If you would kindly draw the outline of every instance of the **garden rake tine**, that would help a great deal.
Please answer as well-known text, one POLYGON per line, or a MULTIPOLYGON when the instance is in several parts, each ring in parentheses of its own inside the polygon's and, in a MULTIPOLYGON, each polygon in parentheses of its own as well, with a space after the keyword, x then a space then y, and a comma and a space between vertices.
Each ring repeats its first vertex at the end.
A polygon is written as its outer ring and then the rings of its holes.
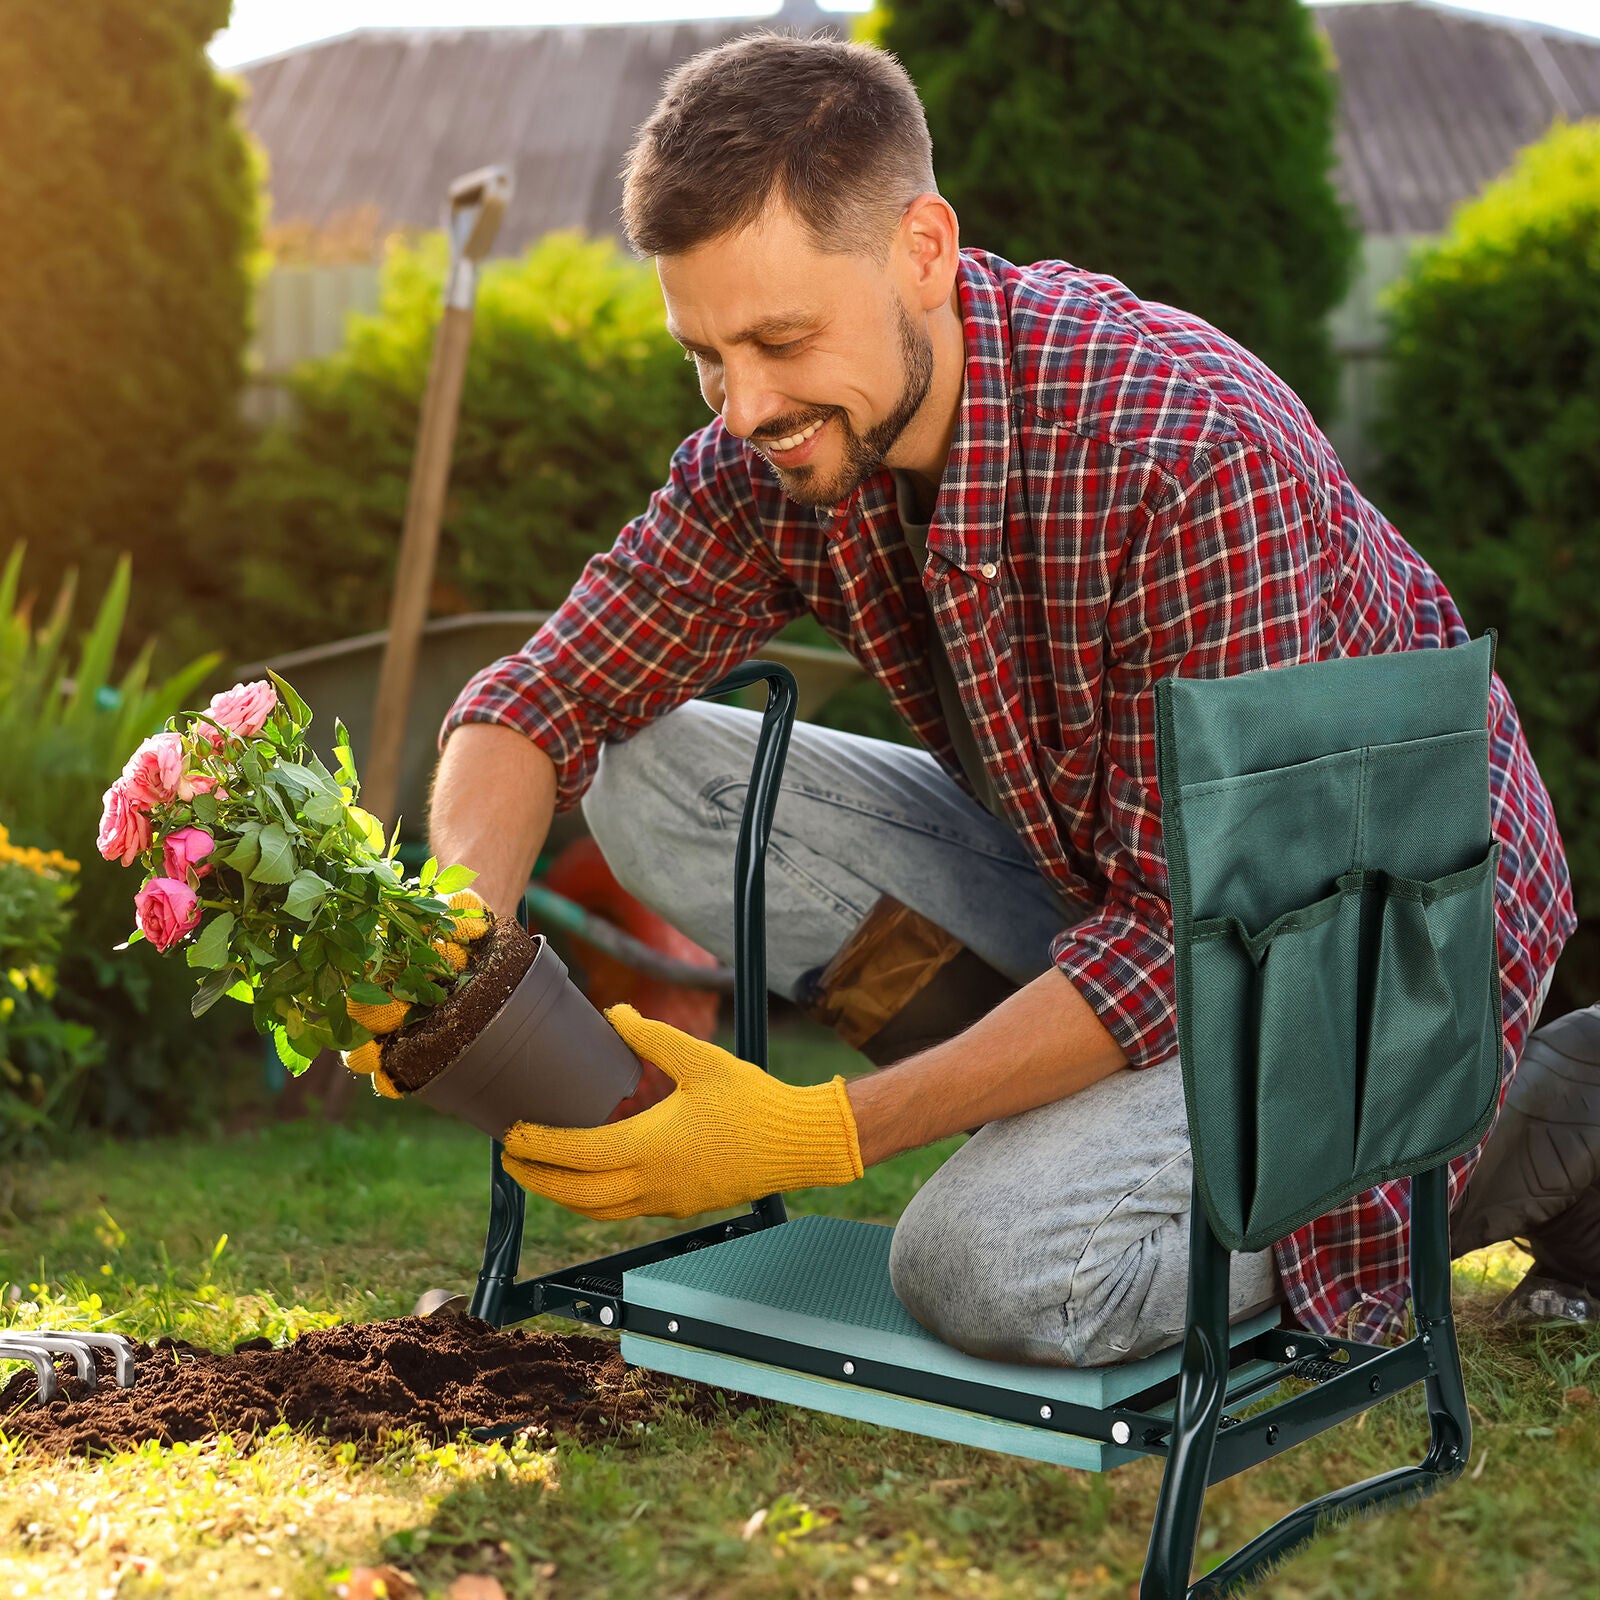
POLYGON ((27 1342, 56 1354, 68 1354, 73 1357, 79 1381, 92 1393, 97 1386, 97 1372, 92 1353, 86 1344, 68 1335, 51 1333, 38 1330, 28 1330, 24 1336, 27 1342))
POLYGON ((54 1365, 54 1354, 39 1344, 8 1336, 0 1336, 0 1359, 25 1360, 32 1363, 38 1375, 38 1401, 44 1404, 56 1398, 59 1387, 54 1365))
MULTIPOLYGON (((57 1336, 70 1343, 107 1350, 115 1356, 115 1382, 120 1389, 134 1386, 136 1371, 133 1343, 122 1335, 88 1332, 74 1332, 57 1336)), ((30 1333, 29 1337, 37 1338, 38 1334, 30 1333)))

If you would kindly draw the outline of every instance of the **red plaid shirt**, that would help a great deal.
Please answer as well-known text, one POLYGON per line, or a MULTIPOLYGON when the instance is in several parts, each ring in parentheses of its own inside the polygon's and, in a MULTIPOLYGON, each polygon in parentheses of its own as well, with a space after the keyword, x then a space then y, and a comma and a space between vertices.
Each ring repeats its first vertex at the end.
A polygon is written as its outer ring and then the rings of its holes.
MULTIPOLYGON (((1205 322, 1058 261, 1024 268, 969 250, 959 272, 967 360, 963 396, 920 576, 900 530, 891 476, 881 470, 842 504, 819 510, 789 502, 765 461, 715 421, 678 448, 667 483, 609 551, 590 560, 568 599, 523 650, 490 666, 468 683, 444 724, 489 720, 519 728, 556 763, 561 810, 575 805, 591 779, 601 741, 625 737, 712 684, 807 610, 881 683, 913 732, 964 789, 931 673, 920 577, 1005 814, 1047 880, 1099 909, 1055 939, 1051 955, 1138 1069, 1169 1061, 1177 1049, 1172 927, 1157 783, 1153 685, 1163 676, 1216 677, 1316 660, 1464 643, 1470 635, 1439 577, 1354 487, 1306 409, 1261 363, 1205 322)), ((1553 811, 1503 683, 1493 678, 1489 722, 1493 830, 1503 845, 1497 892, 1507 1083, 1520 1056, 1538 986, 1577 922, 1553 811)), ((1279 1242, 1275 1253, 1292 1308, 1305 1327, 1375 1342, 1400 1335, 1406 1298, 1409 1179, 1382 1184, 1279 1242)), ((1479 1156, 1474 1150, 1451 1164, 1452 1204, 1479 1156)))

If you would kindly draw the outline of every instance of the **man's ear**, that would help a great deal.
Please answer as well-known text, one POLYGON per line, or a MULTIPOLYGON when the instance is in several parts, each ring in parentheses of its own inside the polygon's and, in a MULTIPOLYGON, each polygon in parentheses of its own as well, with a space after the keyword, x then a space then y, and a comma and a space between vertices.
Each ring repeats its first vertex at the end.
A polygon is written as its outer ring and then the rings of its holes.
POLYGON ((906 287, 923 309, 931 312, 949 300, 959 268, 959 223, 950 202, 931 190, 913 200, 902 215, 898 235, 908 280, 906 287))

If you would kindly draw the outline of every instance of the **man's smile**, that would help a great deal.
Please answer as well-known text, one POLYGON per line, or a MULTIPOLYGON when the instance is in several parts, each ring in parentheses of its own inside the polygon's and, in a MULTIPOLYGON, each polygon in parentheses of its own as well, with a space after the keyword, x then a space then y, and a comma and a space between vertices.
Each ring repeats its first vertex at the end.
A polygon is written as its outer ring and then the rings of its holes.
POLYGON ((778 467, 791 467, 803 464, 814 451, 816 439, 828 418, 824 416, 818 418, 800 430, 775 440, 753 439, 752 443, 778 467))

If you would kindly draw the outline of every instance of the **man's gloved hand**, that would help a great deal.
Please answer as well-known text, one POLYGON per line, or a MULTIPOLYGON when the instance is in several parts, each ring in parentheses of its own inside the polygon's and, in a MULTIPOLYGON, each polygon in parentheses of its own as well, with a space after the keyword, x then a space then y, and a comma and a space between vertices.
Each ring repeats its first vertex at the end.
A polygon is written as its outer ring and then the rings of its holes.
POLYGON ((789 1086, 728 1052, 621 1005, 605 1012, 607 1020, 639 1058, 659 1066, 679 1086, 664 1100, 638 1115, 595 1129, 569 1129, 517 1122, 505 1134, 502 1167, 522 1186, 594 1219, 612 1220, 643 1215, 685 1217, 792 1189, 843 1184, 863 1175, 857 1131, 842 1075, 810 1088, 789 1086))
MULTIPOLYGON (((382 1068, 380 1039, 400 1029, 410 1009, 410 1002, 392 999, 382 1006, 350 1001, 348 1011, 351 1019, 375 1035, 374 1039, 341 1056, 350 1071, 372 1078, 375 1091, 388 1098, 401 1098, 401 1091, 396 1089, 382 1068)), ((463 890, 449 897, 448 904, 461 914, 455 918, 453 939, 436 941, 433 947, 444 957, 452 974, 458 974, 464 970, 469 958, 466 945, 487 934, 494 916, 484 901, 471 890, 463 890)))

